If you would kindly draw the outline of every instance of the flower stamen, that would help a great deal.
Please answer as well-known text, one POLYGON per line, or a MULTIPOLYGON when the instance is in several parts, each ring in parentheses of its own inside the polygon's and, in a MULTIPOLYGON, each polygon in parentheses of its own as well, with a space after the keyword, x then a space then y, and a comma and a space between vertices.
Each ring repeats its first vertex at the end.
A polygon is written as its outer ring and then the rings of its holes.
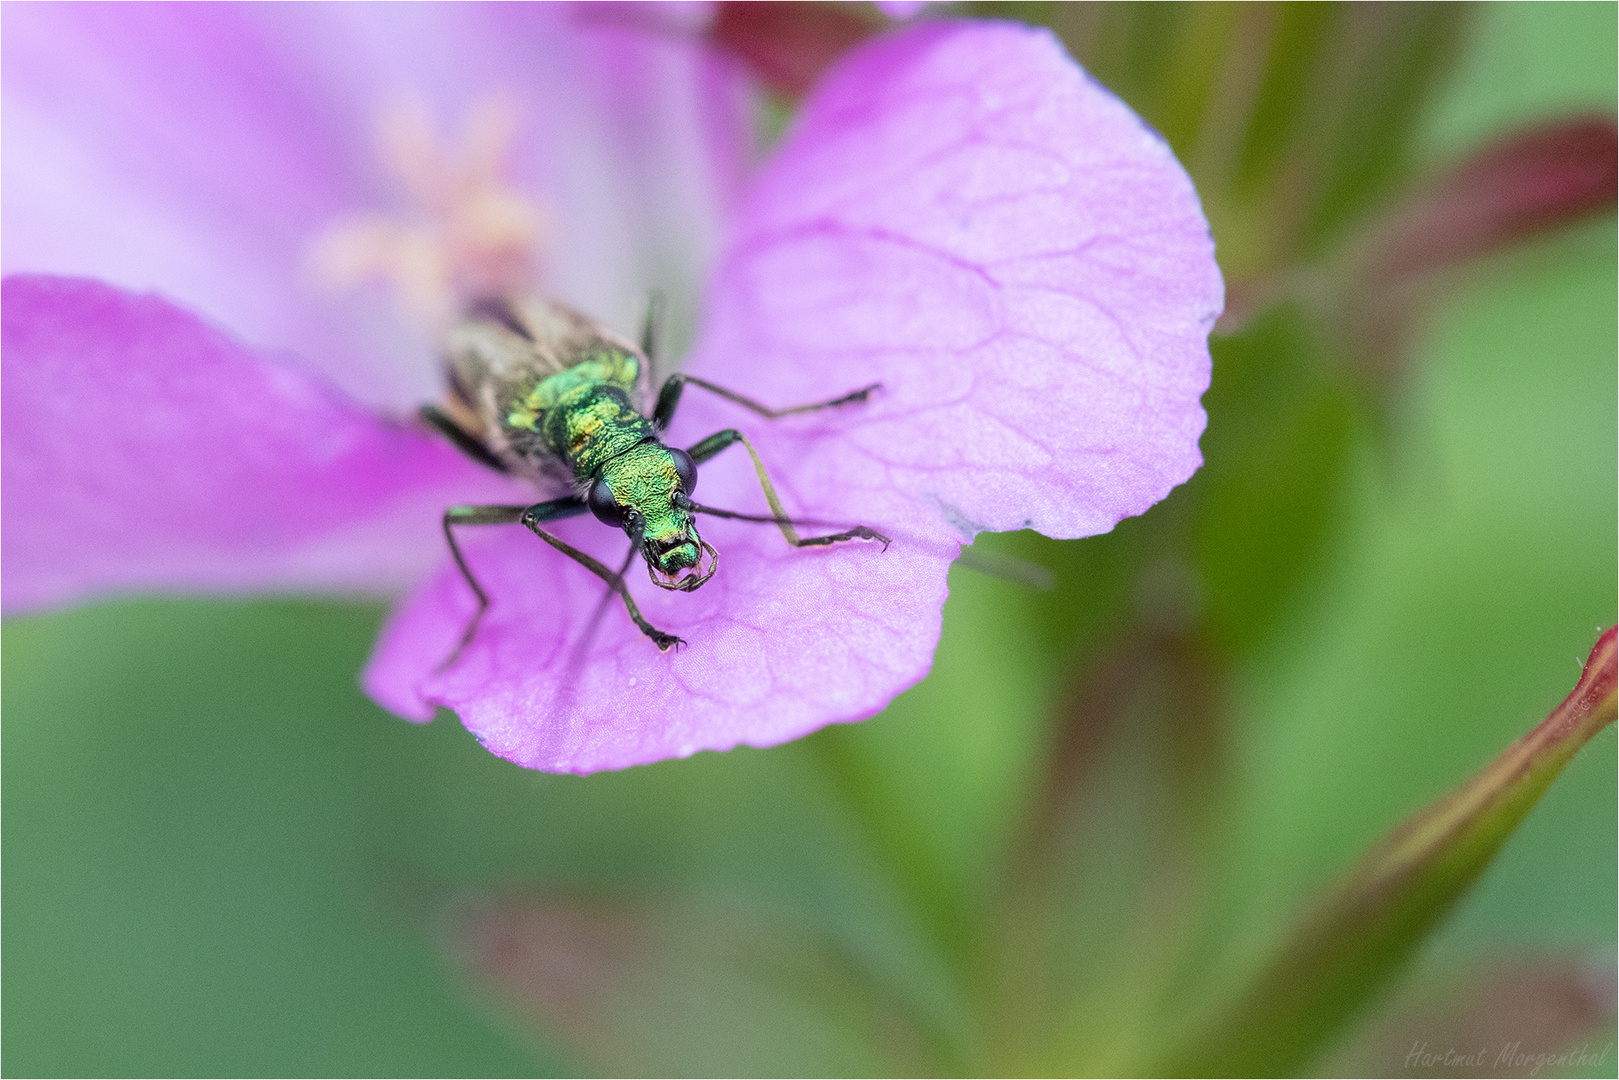
POLYGON ((547 231, 545 210, 511 184, 508 164, 519 121, 516 106, 507 98, 487 97, 466 115, 459 147, 443 147, 424 107, 399 104, 384 112, 377 137, 384 164, 407 197, 408 207, 403 214, 363 213, 334 222, 313 244, 310 263, 318 282, 331 291, 346 291, 372 281, 390 285, 400 310, 432 332, 442 331, 474 297, 515 295, 535 290, 540 268, 539 249, 547 231))

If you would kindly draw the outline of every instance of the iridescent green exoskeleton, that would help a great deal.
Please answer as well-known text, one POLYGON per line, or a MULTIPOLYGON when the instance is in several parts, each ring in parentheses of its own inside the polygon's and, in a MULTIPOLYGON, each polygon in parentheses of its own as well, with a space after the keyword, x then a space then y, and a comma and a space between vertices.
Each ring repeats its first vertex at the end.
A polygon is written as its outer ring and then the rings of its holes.
POLYGON ((444 666, 451 665, 474 636, 490 599, 471 572, 454 536, 455 526, 520 524, 603 579, 620 596, 637 627, 663 651, 685 642, 652 626, 640 612, 621 578, 637 551, 643 556, 652 582, 665 590, 694 591, 718 570, 718 552, 698 535, 695 514, 777 524, 788 543, 800 548, 862 538, 888 544, 888 538, 863 524, 826 536, 800 537, 781 505, 757 452, 740 430, 724 429, 683 450, 660 441, 687 383, 702 387, 765 418, 776 418, 865 401, 878 383, 824 402, 776 410, 701 379, 674 373, 663 383, 650 416, 642 412, 649 395, 655 316, 649 312, 641 349, 623 341, 571 308, 550 300, 500 301, 478 303, 452 332, 446 346, 449 391, 443 407, 423 406, 421 416, 479 463, 543 487, 571 487, 575 493, 530 505, 456 506, 444 512, 443 530, 457 564, 478 602, 477 610, 444 666), (720 510, 692 502, 698 465, 738 442, 748 450, 772 514, 767 516, 720 510), (618 572, 541 528, 544 523, 588 512, 607 524, 624 529, 632 545, 618 572))

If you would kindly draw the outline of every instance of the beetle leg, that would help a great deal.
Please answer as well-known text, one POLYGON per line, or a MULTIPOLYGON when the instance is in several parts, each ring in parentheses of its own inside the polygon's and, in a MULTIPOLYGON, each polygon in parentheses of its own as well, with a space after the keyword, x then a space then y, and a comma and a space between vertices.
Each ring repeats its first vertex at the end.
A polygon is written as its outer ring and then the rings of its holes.
POLYGON ((661 292, 653 291, 648 297, 647 307, 643 322, 640 344, 642 353, 650 362, 655 373, 659 358, 660 335, 664 310, 663 298, 661 292))
POLYGON ((574 495, 527 507, 502 505, 462 506, 447 508, 442 519, 442 529, 455 562, 477 601, 476 611, 468 622, 455 648, 434 671, 441 672, 452 666, 472 640, 490 603, 488 595, 474 576, 454 535, 453 526, 513 524, 526 521, 529 515, 533 515, 535 521, 547 521, 574 516, 585 511, 584 501, 574 495))
POLYGON ((430 404, 421 406, 419 414, 422 420, 444 435, 463 452, 480 463, 502 473, 509 473, 507 466, 491 453, 483 443, 463 428, 451 417, 436 406, 430 404))
MULTIPOLYGON (((643 617, 628 590, 621 575, 586 553, 581 551, 552 534, 538 527, 540 523, 548 519, 529 513, 549 505, 541 504, 522 513, 518 520, 543 540, 601 578, 622 600, 630 617, 639 629, 656 644, 660 651, 667 651, 686 643, 682 639, 657 629, 643 617)), ((632 546, 631 557, 635 553, 632 546)))
POLYGON ((879 540, 886 550, 890 542, 889 538, 865 525, 858 525, 837 534, 817 537, 799 537, 792 520, 786 514, 758 454, 746 436, 736 429, 725 429, 700 441, 687 451, 695 463, 701 463, 712 458, 730 446, 740 442, 748 451, 763 491, 772 511, 772 516, 752 515, 706 507, 691 502, 692 510, 714 516, 733 519, 775 523, 789 544, 795 547, 820 546, 853 539, 879 540))
POLYGON ((696 385, 768 419, 773 419, 866 401, 871 393, 881 388, 882 383, 875 383, 833 399, 821 402, 780 409, 773 409, 747 397, 702 379, 676 372, 668 378, 661 387, 653 418, 653 423, 661 429, 666 427, 673 418, 686 382, 696 385))

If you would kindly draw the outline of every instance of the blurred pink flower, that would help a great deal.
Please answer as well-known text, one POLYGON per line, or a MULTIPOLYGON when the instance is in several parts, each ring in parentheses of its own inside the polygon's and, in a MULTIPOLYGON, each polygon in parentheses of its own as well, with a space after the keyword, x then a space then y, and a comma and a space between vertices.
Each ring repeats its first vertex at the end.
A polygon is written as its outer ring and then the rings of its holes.
MULTIPOLYGON (((124 590, 376 589, 433 571, 391 617, 362 679, 370 695, 399 714, 422 721, 446 705, 494 752, 531 768, 584 773, 732 746, 778 744, 830 723, 868 718, 927 673, 938 638, 949 563, 978 531, 1032 528, 1056 537, 1092 536, 1149 507, 1198 468, 1210 331, 1223 291, 1194 189, 1160 138, 1076 67, 1049 34, 1009 24, 936 22, 873 39, 843 60, 811 94, 780 147, 733 208, 746 114, 737 70, 687 36, 577 25, 555 8, 22 8, 4 12, 6 272, 4 300, 4 591, 14 611, 124 590), (668 438, 682 446, 729 425, 751 432, 792 514, 878 526, 895 542, 795 552, 768 526, 708 519, 703 534, 723 553, 719 576, 695 594, 636 589, 648 618, 690 645, 662 655, 614 608, 592 629, 602 584, 518 528, 469 535, 468 556, 494 600, 478 636, 455 666, 438 673, 473 604, 436 538, 438 513, 449 504, 543 499, 462 459, 441 442, 375 411, 432 396, 425 355, 364 305, 312 300, 298 285, 303 246, 335 218, 374 203, 361 147, 376 96, 404 87, 452 115, 497 88, 545 126, 519 165, 554 220, 546 287, 623 328, 648 287, 629 267, 649 248, 693 272, 717 249, 686 370, 772 404, 802 403, 879 381, 886 389, 867 405, 769 423, 691 390, 668 438), (419 364, 386 374, 391 347, 419 364)), ((734 451, 703 466, 702 501, 756 512, 765 507, 745 454, 734 451)), ((556 529, 568 540, 616 564, 623 536, 583 518, 556 529)))

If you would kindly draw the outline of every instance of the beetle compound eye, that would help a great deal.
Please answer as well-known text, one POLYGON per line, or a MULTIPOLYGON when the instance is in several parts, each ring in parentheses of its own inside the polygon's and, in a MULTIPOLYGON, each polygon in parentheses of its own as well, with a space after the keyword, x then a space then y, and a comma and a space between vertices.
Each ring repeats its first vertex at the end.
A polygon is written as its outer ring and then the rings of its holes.
POLYGON ((597 478, 591 485, 586 498, 588 507, 595 517, 602 522, 611 526, 620 527, 624 524, 625 515, 624 508, 617 503, 610 487, 605 480, 597 478))
POLYGON ((697 465, 684 450, 670 447, 668 451, 673 461, 680 483, 681 489, 688 495, 694 491, 697 480, 697 465))

